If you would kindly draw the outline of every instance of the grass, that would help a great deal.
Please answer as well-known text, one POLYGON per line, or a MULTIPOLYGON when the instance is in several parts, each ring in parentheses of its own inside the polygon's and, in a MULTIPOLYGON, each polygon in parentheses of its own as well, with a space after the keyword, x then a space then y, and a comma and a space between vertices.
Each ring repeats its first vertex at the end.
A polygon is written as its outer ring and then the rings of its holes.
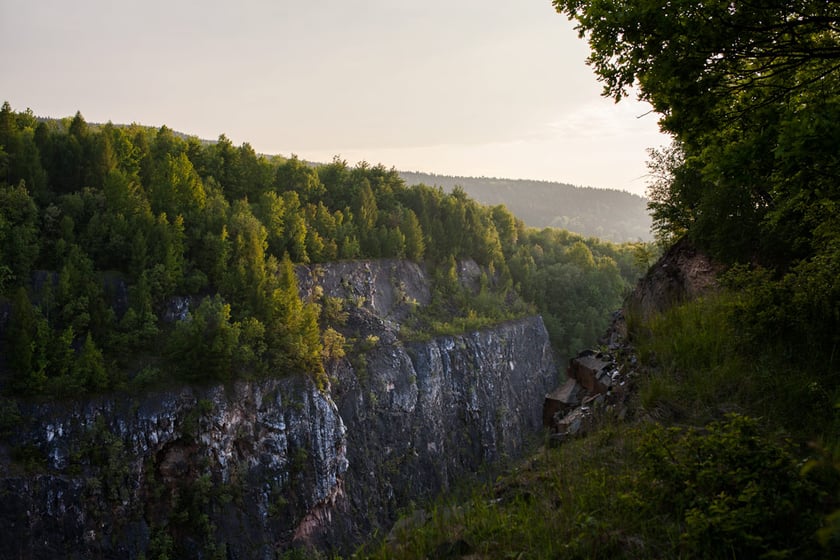
POLYGON ((737 411, 763 418, 769 426, 791 432, 797 439, 826 438, 837 440, 837 416, 834 404, 840 402, 840 392, 836 374, 826 370, 826 361, 817 353, 804 352, 792 355, 786 349, 774 347, 771 340, 759 350, 742 334, 732 316, 738 298, 725 293, 688 303, 651 318, 637 333, 634 342, 643 361, 649 365, 639 391, 641 407, 662 420, 687 421, 702 425, 726 412, 737 411))
POLYGON ((417 559, 432 558, 505 558, 528 559, 559 558, 658 558, 678 540, 678 533, 663 526, 659 519, 636 515, 642 498, 633 488, 635 454, 641 432, 614 424, 605 426, 591 438, 575 440, 560 448, 547 448, 499 478, 496 483, 479 486, 468 499, 459 501, 441 500, 423 517, 413 523, 402 524, 373 549, 360 551, 359 557, 382 559, 391 558, 417 559))

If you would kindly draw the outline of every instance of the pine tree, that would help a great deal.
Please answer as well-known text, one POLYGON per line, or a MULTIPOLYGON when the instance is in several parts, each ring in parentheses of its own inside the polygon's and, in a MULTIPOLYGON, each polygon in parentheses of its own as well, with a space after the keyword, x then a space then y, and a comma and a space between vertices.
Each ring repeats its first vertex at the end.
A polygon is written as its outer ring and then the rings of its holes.
POLYGON ((15 390, 25 394, 38 394, 43 390, 45 379, 44 372, 37 360, 38 342, 38 320, 37 313, 30 301, 25 288, 21 287, 16 292, 12 302, 11 317, 8 330, 8 364, 14 375, 14 386, 15 390))
POLYGON ((72 375, 76 379, 76 383, 89 390, 100 391, 108 388, 109 380, 102 353, 95 343, 90 333, 88 333, 73 366, 73 371, 72 375))

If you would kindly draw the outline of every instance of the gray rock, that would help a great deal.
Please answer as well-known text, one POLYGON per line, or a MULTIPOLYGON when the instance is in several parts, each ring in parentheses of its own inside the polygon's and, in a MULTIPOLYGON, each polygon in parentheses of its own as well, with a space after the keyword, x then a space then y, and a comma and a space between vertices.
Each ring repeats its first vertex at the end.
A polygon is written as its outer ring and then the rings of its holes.
MULTIPOLYGON (((28 471, 8 453, 0 452, 0 551, 13 558, 137 558, 166 524, 180 523, 184 550, 199 558, 209 543, 225 544, 228 558, 274 558, 277 551, 299 544, 346 554, 374 531, 386 532, 403 507, 447 490, 461 477, 470 475, 496 460, 521 456, 530 437, 538 437, 541 424, 540 401, 556 381, 556 369, 543 321, 537 316, 509 322, 482 331, 405 344, 396 336, 400 322, 414 305, 428 303, 430 283, 419 265, 397 261, 339 263, 298 271, 304 296, 315 294, 317 287, 334 297, 358 297, 348 322, 360 337, 375 335, 379 342, 367 352, 365 371, 356 371, 350 359, 334 361, 327 370, 333 386, 321 393, 306 377, 288 377, 208 387, 187 387, 137 396, 112 395, 69 403, 29 403, 21 406, 25 423, 6 443, 9 449, 27 450, 42 460, 28 471), (207 516, 206 523, 182 514, 195 501, 207 516)), ((190 304, 187 297, 172 304, 175 321, 190 304)))

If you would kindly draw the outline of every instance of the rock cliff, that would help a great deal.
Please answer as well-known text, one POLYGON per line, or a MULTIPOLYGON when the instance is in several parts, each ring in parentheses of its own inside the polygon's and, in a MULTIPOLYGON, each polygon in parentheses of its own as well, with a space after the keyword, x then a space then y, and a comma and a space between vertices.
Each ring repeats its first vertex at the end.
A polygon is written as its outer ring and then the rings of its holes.
MULTIPOLYGON (((500 459, 520 455, 527 440, 540 431, 542 396, 556 383, 556 370, 542 319, 533 316, 477 332, 404 343, 398 336, 400 323, 414 307, 429 302, 429 281, 421 266, 400 261, 336 263, 298 271, 302 293, 307 297, 318 293, 352 302, 344 331, 367 343, 354 354, 332 362, 328 368, 329 386, 320 390, 307 379, 286 377, 209 387, 186 387, 137 396, 113 395, 72 403, 31 403, 21 406, 22 425, 0 445, 0 557, 5 558, 149 558, 170 550, 195 557, 274 558, 277 551, 299 544, 346 552, 378 529, 388 529, 400 508, 445 490, 460 478, 500 459)), ((466 265, 460 270, 466 283, 474 276, 474 267, 466 265)))
POLYGON ((625 302, 625 307, 644 317, 663 311, 679 303, 695 299, 718 288, 718 276, 724 269, 723 265, 714 261, 710 256, 699 250, 686 238, 682 238, 670 247, 638 283, 625 302))

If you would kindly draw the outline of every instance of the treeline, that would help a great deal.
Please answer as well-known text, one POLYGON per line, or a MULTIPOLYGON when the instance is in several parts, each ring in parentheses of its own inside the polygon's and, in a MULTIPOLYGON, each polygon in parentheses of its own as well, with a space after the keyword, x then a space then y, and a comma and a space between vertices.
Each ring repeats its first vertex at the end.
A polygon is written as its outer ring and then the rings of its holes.
MULTIPOLYGON (((223 135, 214 143, 140 126, 88 125, 80 114, 60 121, 38 119, 30 111, 14 112, 7 102, 0 111, 0 293, 11 318, 4 327, 4 393, 69 395, 158 382, 163 376, 189 381, 222 380, 299 371, 322 376, 325 353, 337 343, 322 301, 301 301, 293 265, 359 258, 402 258, 427 262, 437 271, 439 304, 424 312, 500 320, 531 311, 523 299, 544 313, 558 349, 572 350, 595 337, 635 274, 634 247, 613 245, 554 230, 529 230, 503 206, 481 206, 459 188, 450 193, 423 185, 407 187, 396 171, 361 163, 352 168, 340 159, 314 168, 296 158, 261 157, 247 144, 236 147, 223 135), (450 285, 456 260, 473 259, 487 272, 479 293, 471 294, 450 285), (166 322, 162 318, 175 300, 191 296, 190 320, 166 322)), ((434 323, 419 317, 420 328, 434 323)))
POLYGON ((403 171, 399 175, 409 184, 421 183, 443 187, 447 192, 459 185, 471 197, 483 204, 494 205, 503 204, 530 227, 540 228, 549 227, 564 229, 589 237, 595 237, 616 243, 631 242, 647 242, 652 240, 651 226, 652 222, 647 207, 647 199, 624 191, 576 186, 564 183, 530 180, 478 177, 458 177, 403 171))

